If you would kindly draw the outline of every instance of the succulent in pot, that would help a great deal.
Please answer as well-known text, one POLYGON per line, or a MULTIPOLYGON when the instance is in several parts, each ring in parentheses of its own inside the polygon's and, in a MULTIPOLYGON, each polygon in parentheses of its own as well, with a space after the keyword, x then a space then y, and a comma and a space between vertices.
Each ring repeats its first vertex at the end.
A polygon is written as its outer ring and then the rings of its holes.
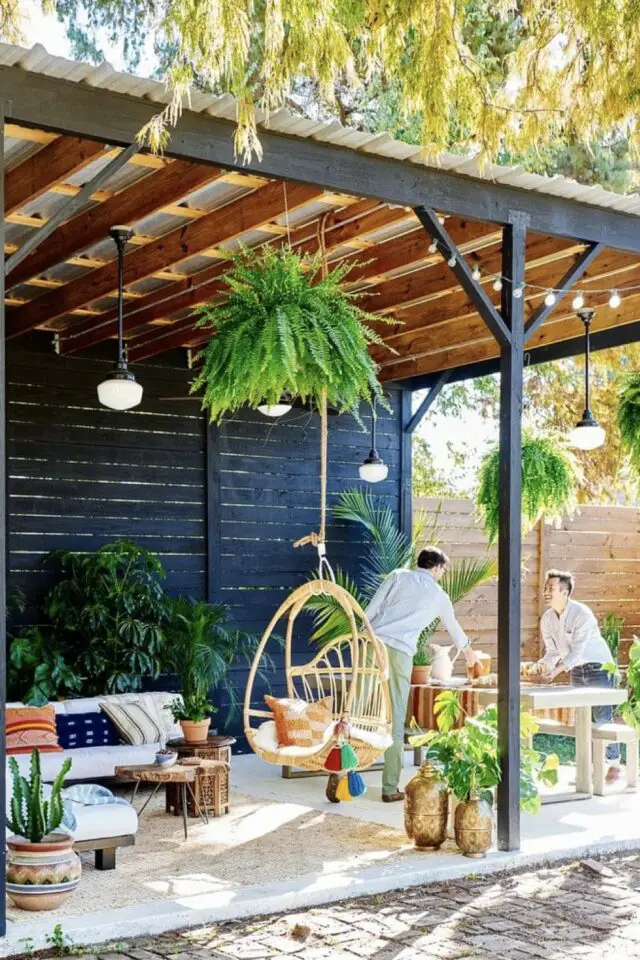
POLYGON ((412 685, 426 685, 430 683, 433 658, 433 652, 427 637, 423 634, 419 639, 413 659, 411 679, 412 685))
POLYGON ((78 886, 81 875, 81 861, 73 849, 73 837, 59 831, 64 815, 62 792, 63 783, 72 765, 70 757, 64 761, 46 799, 43 785, 39 751, 35 748, 31 755, 29 778, 22 776, 15 757, 8 758, 13 781, 9 815, 6 823, 12 834, 7 840, 7 893, 16 906, 28 910, 46 910, 58 908, 78 886))

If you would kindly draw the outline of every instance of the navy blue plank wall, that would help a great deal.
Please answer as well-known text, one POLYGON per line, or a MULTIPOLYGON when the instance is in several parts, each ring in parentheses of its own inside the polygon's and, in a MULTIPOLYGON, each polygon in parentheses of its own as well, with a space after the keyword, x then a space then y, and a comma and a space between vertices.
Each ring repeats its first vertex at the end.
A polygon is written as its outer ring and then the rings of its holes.
MULTIPOLYGON (((315 550, 311 547, 293 549, 292 542, 319 527, 320 418, 295 409, 275 424, 256 412, 246 411, 225 421, 215 433, 212 463, 218 486, 213 496, 219 501, 220 525, 216 532, 220 559, 211 588, 214 596, 230 605, 237 626, 260 633, 288 592, 304 581, 317 563, 315 550)), ((351 416, 329 416, 329 507, 334 504, 340 491, 360 484, 357 467, 370 449, 370 414, 364 410, 367 434, 351 416)), ((390 468, 388 480, 369 488, 400 517, 400 491, 401 405, 399 392, 390 396, 392 410, 379 412, 377 447, 390 468)), ((330 562, 357 576, 367 549, 366 537, 356 524, 336 521, 330 512, 327 539, 330 562)), ((296 634, 296 661, 309 659, 313 649, 308 642, 310 623, 302 618, 296 634)), ((274 694, 284 693, 282 674, 276 671, 271 682, 274 694)), ((239 664, 235 672, 238 687, 243 690, 247 666, 239 664)))
POLYGON ((121 413, 111 412, 98 404, 96 385, 113 363, 113 343, 104 351, 109 360, 55 356, 50 337, 39 335, 25 345, 22 340, 8 345, 7 397, 10 587, 22 586, 31 601, 49 585, 51 575, 42 568, 42 557, 52 549, 92 550, 118 537, 130 538, 159 555, 167 572, 167 590, 204 597, 206 588, 205 426, 196 400, 161 400, 165 397, 187 397, 188 373, 184 366, 150 366, 143 371, 144 397, 141 408, 121 413))

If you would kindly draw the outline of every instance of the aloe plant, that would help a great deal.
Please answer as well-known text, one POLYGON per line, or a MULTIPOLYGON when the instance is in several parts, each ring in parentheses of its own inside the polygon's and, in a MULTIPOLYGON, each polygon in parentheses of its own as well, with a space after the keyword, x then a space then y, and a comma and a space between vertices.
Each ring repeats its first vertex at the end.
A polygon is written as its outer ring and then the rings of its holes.
POLYGON ((61 824, 64 813, 61 793, 64 781, 72 765, 72 759, 67 757, 53 783, 49 800, 44 799, 39 750, 34 749, 31 755, 29 780, 21 775, 15 756, 8 759, 13 781, 13 790, 10 808, 10 815, 7 819, 7 825, 12 833, 34 843, 40 843, 47 836, 55 832, 61 824))

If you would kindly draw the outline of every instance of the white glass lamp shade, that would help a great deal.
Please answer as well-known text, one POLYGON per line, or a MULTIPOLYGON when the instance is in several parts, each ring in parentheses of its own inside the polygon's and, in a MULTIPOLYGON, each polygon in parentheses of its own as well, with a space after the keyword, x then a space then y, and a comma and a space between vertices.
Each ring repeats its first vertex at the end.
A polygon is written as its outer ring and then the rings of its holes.
POLYGON ((113 410, 122 411, 130 409, 140 404, 143 393, 143 387, 136 380, 134 374, 125 368, 117 367, 109 376, 98 385, 97 389, 99 402, 103 405, 113 410))
POLYGON ((570 433, 568 438, 570 445, 578 449, 587 451, 596 449, 602 446, 606 437, 605 431, 596 421, 590 422, 581 421, 570 433))
POLYGON ((292 406, 290 403, 281 402, 274 404, 260 404, 257 409, 260 413, 268 417, 275 418, 282 417, 291 410, 292 406))
POLYGON ((378 456, 376 451, 372 451, 359 467, 359 475, 362 480, 369 483, 378 483, 387 479, 389 467, 378 456))

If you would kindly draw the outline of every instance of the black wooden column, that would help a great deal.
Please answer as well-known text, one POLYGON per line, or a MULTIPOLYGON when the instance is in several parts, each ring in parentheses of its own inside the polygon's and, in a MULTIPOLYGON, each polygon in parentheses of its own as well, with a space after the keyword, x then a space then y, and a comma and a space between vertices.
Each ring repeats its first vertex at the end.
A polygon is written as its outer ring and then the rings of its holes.
POLYGON ((501 344, 500 381, 500 483, 498 613, 498 733, 502 778, 498 790, 498 847, 502 850, 517 850, 520 845, 519 775, 520 763, 520 702, 521 538, 521 427, 524 343, 524 296, 515 296, 524 280, 526 233, 526 218, 520 214, 513 214, 510 223, 503 229, 502 264, 503 283, 501 309, 502 317, 510 332, 510 342, 501 344))
POLYGON ((207 561, 207 603, 217 603, 221 601, 220 579, 221 550, 220 487, 221 482, 220 471, 220 431, 218 425, 207 422, 205 427, 206 432, 206 513, 207 561))
POLYGON ((400 454, 400 530, 408 539, 412 538, 413 530, 412 477, 412 433, 408 430, 412 417, 412 391, 403 389, 401 393, 400 412, 401 445, 400 454))
MULTIPOLYGON (((6 754, 5 731, 6 703, 6 599, 8 566, 7 559, 7 525, 8 521, 7 506, 7 479, 5 430, 6 418, 6 359, 5 336, 5 271, 3 262, 0 284, 0 468, 2 472, 0 483, 0 763, 1 767, 0 780, 0 809, 3 815, 6 809, 6 754)), ((4 178, 5 174, 4 153, 4 133, 6 105, 0 100, 0 210, 3 214, 0 218, 0 249, 4 250, 5 229, 4 224, 4 178)), ((0 890, 4 892, 6 877, 6 851, 3 843, 0 858, 0 890)), ((3 894, 0 910, 0 936, 6 935, 6 902, 3 894)))

